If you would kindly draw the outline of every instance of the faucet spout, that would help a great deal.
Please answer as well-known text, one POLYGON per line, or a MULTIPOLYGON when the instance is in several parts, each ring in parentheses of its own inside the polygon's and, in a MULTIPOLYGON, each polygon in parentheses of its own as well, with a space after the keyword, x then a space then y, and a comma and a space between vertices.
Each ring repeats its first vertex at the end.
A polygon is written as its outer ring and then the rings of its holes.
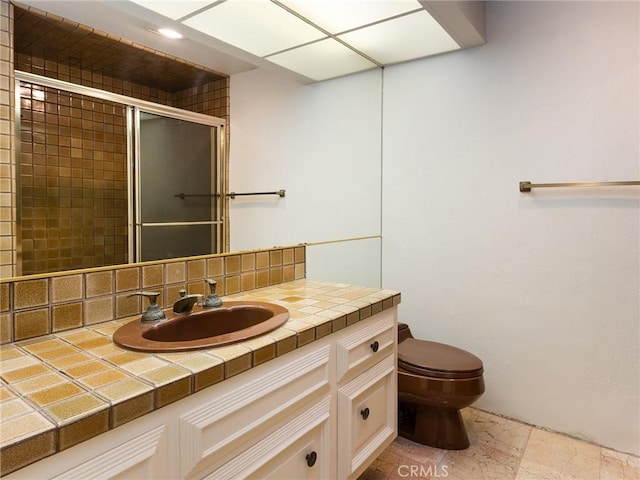
POLYGON ((190 314, 192 311, 194 306, 201 296, 200 294, 193 294, 191 295, 186 295, 182 296, 179 300, 175 302, 173 308, 173 312, 177 314, 190 314))

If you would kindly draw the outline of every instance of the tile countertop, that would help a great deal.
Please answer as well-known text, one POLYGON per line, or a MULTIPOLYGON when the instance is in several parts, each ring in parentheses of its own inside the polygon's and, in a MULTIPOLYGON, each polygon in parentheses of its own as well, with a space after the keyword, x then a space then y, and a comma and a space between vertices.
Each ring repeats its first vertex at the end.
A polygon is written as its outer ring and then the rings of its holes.
POLYGON ((0 346, 0 463, 3 475, 98 435, 154 410, 286 353, 400 303, 400 292, 304 279, 224 297, 223 300, 241 300, 264 301, 282 305, 290 311, 290 318, 285 325, 260 337, 228 346, 188 352, 147 354, 123 349, 112 343, 112 335, 120 326, 137 318, 131 317, 49 335, 0 346))

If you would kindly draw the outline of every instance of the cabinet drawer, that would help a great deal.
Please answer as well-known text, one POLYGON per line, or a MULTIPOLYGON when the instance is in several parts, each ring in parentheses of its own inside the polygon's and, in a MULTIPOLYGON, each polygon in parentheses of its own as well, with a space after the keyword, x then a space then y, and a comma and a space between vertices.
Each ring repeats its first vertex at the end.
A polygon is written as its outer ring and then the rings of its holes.
POLYGON ((389 310, 362 322, 362 325, 357 324, 358 328, 355 332, 343 338, 337 342, 337 377, 339 382, 348 372, 352 378, 389 355, 395 353, 395 340, 397 335, 394 311, 389 310))
POLYGON ((320 480, 330 478, 330 447, 329 443, 331 398, 328 396, 317 403, 282 427, 245 450, 225 464, 205 476, 205 480, 237 480, 246 478, 280 480, 286 479, 297 480, 315 479, 320 480))
POLYGON ((167 447, 167 428, 162 425, 140 435, 87 461, 55 477, 46 476, 55 480, 86 479, 90 478, 111 479, 143 478, 152 478, 159 479, 172 477, 167 463, 171 460, 167 447))
POLYGON ((357 477, 376 456, 397 436, 397 398, 395 360, 393 356, 388 356, 379 363, 338 390, 338 424, 350 427, 342 429, 344 433, 338 437, 338 477, 342 479, 357 477))
POLYGON ((326 345, 302 356, 293 354, 287 359, 277 359, 271 362, 268 369, 257 368, 250 371, 243 381, 233 385, 210 401, 182 415, 179 420, 181 448, 181 475, 185 478, 199 478, 204 472, 213 471, 237 456, 250 445, 254 444, 282 426, 303 406, 329 391, 329 370, 330 346, 326 345))

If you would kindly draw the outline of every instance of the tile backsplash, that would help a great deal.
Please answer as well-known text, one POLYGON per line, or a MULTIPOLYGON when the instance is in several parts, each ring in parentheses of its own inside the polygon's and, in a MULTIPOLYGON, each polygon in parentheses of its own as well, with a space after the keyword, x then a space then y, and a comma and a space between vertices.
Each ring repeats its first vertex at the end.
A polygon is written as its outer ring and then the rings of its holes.
POLYGON ((159 261, 73 271, 56 274, 21 277, 0 281, 0 344, 8 343, 140 314, 147 308, 145 299, 130 294, 143 290, 160 292, 159 303, 162 307, 170 307, 179 297, 180 290, 185 289, 190 294, 206 295, 208 291, 207 277, 217 280, 217 294, 226 295, 305 278, 306 251, 304 246, 294 246, 242 252, 201 256, 183 259, 159 261))

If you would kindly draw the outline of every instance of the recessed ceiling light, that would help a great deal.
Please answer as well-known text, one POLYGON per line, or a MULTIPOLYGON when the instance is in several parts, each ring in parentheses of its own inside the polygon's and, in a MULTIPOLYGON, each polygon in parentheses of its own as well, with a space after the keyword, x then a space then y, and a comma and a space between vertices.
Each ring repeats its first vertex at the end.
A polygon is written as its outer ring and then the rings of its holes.
POLYGON ((154 32, 159 34, 167 38, 174 39, 179 39, 183 38, 183 35, 176 31, 168 28, 158 28, 158 29, 154 31, 154 32))

